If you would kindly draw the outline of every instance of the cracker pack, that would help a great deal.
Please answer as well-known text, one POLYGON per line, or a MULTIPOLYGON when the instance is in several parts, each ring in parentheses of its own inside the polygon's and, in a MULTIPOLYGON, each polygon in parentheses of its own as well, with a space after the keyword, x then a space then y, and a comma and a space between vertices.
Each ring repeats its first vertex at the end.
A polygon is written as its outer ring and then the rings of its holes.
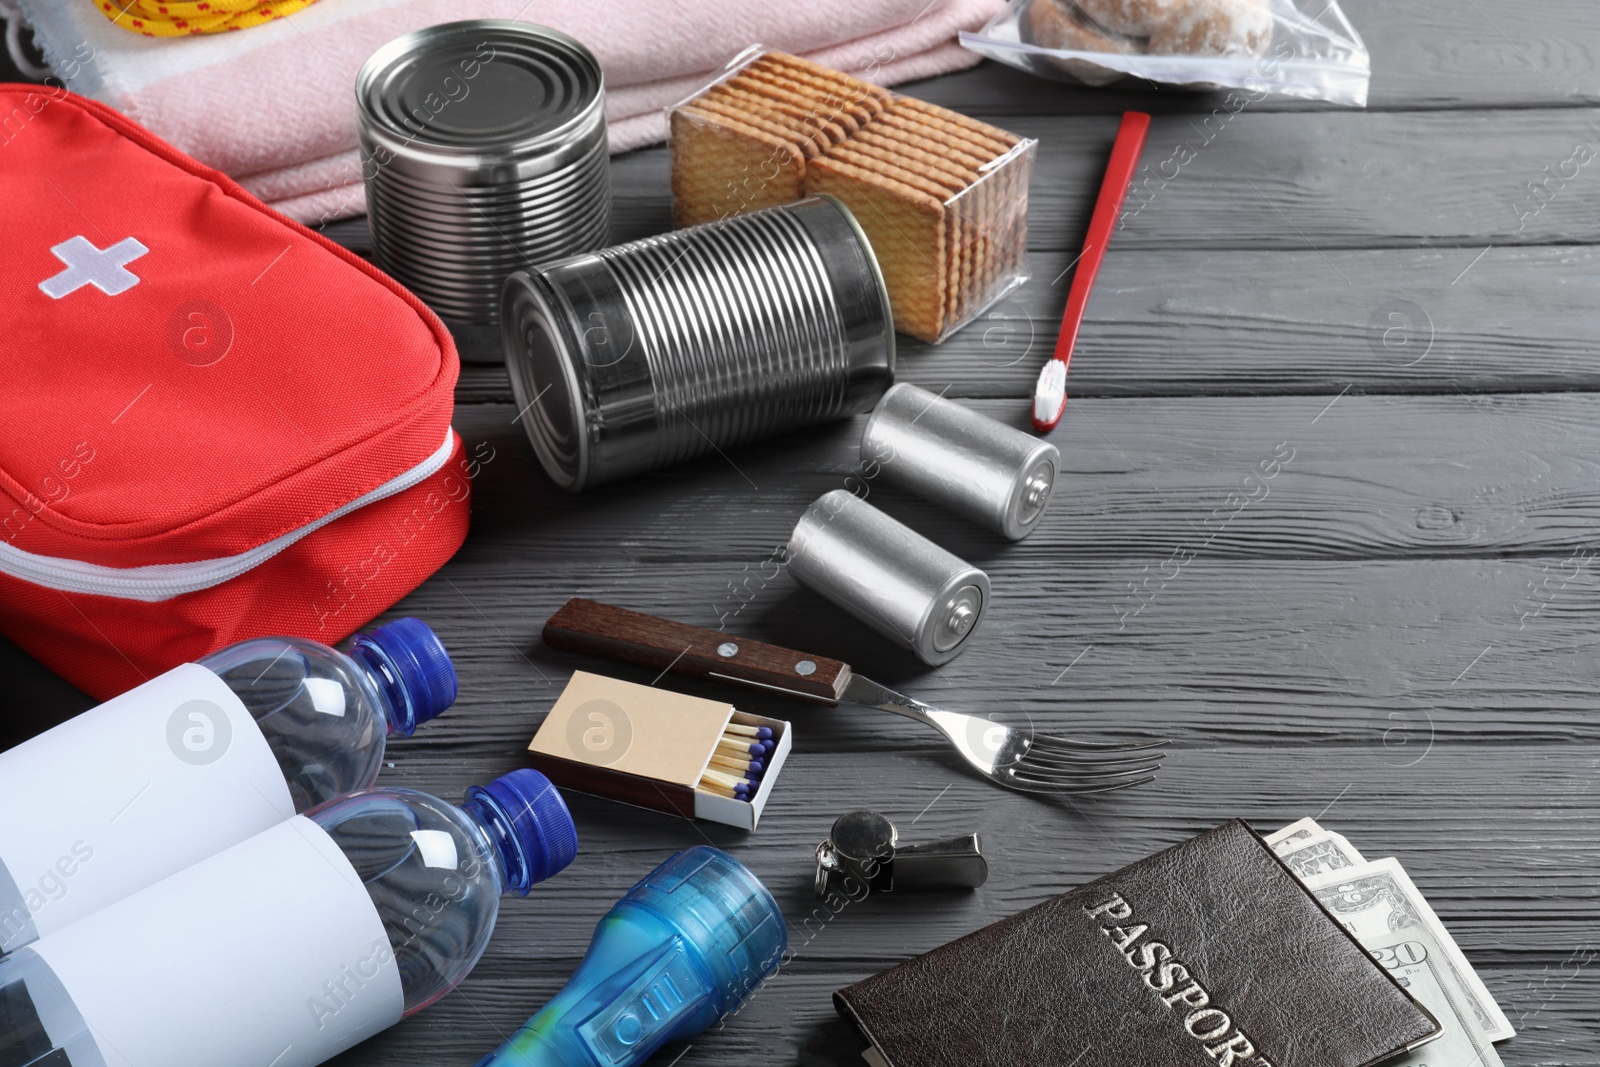
POLYGON ((888 287, 896 329, 928 342, 939 342, 1026 280, 1026 224, 1028 185, 1036 142, 786 53, 754 48, 735 60, 716 81, 671 110, 672 178, 676 226, 695 225, 825 192, 851 208, 872 244, 888 287))

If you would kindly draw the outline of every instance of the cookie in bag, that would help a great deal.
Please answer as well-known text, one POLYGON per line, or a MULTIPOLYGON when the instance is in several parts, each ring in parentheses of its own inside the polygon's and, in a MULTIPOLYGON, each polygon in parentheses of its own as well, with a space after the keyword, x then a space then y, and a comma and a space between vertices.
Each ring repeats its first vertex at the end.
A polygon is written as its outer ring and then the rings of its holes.
MULTIPOLYGON (((1104 52, 1128 55, 1260 56, 1267 51, 1273 36, 1273 16, 1270 0, 1033 0, 1024 19, 1030 42, 1053 50, 1104 52)), ((1055 65, 1089 84, 1107 84, 1121 74, 1081 60, 1054 59, 1055 65)))

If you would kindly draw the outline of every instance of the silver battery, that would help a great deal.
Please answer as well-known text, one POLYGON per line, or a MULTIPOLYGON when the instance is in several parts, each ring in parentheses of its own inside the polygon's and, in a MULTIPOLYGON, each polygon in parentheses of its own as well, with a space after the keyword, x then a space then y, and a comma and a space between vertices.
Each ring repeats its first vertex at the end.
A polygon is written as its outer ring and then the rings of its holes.
POLYGON ((822 496, 807 509, 789 539, 787 568, 796 579, 886 636, 912 650, 924 662, 937 666, 958 655, 985 615, 992 592, 987 575, 847 491, 838 488, 822 496))
POLYGON ((402 36, 377 50, 362 67, 356 82, 361 159, 376 261, 454 327, 487 327, 496 323, 501 285, 508 274, 531 264, 605 246, 609 238, 611 211, 603 78, 597 60, 579 41, 553 30, 511 20, 483 19, 437 25, 402 36))
POLYGON ((1059 473, 1060 453, 1054 445, 908 383, 899 384, 886 391, 863 431, 860 453, 863 464, 886 483, 916 494, 1016 541, 1032 532, 1044 512, 1059 473))
POLYGON ((547 475, 559 486, 571 491, 632 476, 793 429, 870 410, 894 379, 894 331, 885 287, 870 245, 849 210, 829 197, 812 198, 541 265, 509 276, 502 297, 501 340, 521 422, 547 475))

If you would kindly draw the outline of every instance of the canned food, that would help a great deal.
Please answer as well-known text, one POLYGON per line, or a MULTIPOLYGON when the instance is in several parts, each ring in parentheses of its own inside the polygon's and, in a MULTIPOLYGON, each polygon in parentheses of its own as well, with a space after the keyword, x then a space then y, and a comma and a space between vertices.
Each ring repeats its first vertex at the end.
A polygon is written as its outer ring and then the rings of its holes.
POLYGON ((362 164, 376 261, 452 325, 492 326, 497 320, 501 284, 510 272, 532 264, 604 246, 610 233, 610 195, 603 78, 597 60, 580 42, 554 30, 509 20, 483 19, 442 24, 408 34, 384 45, 362 67, 356 84, 362 164))
POLYGON ((936 667, 960 653, 986 613, 992 590, 987 575, 844 489, 834 490, 820 497, 802 516, 789 539, 787 569, 797 580, 936 667))
POLYGON ((557 485, 572 491, 642 473, 745 442, 869 410, 893 381, 894 330, 884 285, 870 246, 849 211, 830 197, 811 198, 518 271, 506 280, 501 311, 501 340, 522 424, 545 471, 557 485))
POLYGON ((1047 504, 1061 463, 1058 449, 1052 444, 913 385, 902 383, 891 388, 878 404, 863 433, 860 452, 863 463, 877 463, 884 481, 928 499, 1016 541, 1032 533, 1047 504))

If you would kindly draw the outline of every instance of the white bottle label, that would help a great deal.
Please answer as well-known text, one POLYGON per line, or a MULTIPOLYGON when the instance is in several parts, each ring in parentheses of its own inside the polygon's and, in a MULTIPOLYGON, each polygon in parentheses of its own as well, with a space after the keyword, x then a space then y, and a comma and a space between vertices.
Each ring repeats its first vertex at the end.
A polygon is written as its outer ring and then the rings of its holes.
POLYGON ((404 995, 399 971, 380 917, 352 865, 323 829, 303 816, 297 816, 33 944, 87 1025, 108 1067, 312 1067, 401 1020, 404 995))
POLYGON ((294 815, 289 788, 265 738, 238 697, 209 669, 188 663, 0 754, 0 953, 63 927, 294 815))

